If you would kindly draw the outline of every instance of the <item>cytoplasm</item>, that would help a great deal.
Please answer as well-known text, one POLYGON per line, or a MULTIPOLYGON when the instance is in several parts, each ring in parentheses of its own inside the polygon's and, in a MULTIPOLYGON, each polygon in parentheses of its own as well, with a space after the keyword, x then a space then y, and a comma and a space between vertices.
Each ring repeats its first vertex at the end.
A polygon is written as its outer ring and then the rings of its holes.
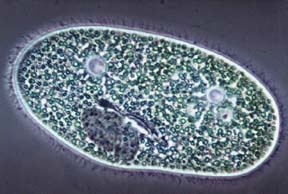
POLYGON ((184 41, 154 33, 103 26, 79 26, 56 30, 34 40, 22 50, 15 61, 13 69, 13 84, 18 100, 30 117, 52 136, 84 156, 99 163, 124 169, 155 170, 201 176, 237 176, 250 172, 259 166, 270 156, 278 141, 279 129, 279 113, 277 105, 272 95, 259 80, 239 65, 216 53, 184 41))

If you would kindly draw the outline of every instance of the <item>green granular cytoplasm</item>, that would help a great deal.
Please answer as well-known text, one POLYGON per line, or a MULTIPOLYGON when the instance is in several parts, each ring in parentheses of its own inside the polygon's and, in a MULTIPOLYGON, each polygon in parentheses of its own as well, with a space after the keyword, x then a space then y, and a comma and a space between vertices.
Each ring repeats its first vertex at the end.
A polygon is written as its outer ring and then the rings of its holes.
POLYGON ((55 31, 36 39, 20 52, 15 63, 13 84, 19 100, 32 119, 48 131, 51 135, 88 158, 107 165, 121 168, 143 170, 149 169, 195 175, 212 176, 235 176, 252 171, 265 160, 272 152, 278 139, 279 125, 279 115, 277 106, 271 94, 254 76, 240 66, 216 53, 183 41, 151 33, 104 26, 78 26, 55 31))

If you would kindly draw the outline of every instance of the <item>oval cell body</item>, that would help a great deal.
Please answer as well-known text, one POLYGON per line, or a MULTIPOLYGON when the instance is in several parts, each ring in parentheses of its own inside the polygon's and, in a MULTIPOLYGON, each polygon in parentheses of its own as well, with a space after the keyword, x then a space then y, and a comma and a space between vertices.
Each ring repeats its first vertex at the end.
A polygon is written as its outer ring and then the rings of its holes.
POLYGON ((237 176, 251 172, 264 162, 271 154, 278 140, 279 128, 279 112, 276 102, 267 88, 251 73, 236 63, 212 51, 175 38, 153 33, 106 26, 80 26, 56 30, 34 40, 22 49, 15 61, 13 69, 13 84, 18 101, 32 120, 38 124, 52 136, 78 153, 98 163, 125 169, 150 170, 199 176, 237 176))

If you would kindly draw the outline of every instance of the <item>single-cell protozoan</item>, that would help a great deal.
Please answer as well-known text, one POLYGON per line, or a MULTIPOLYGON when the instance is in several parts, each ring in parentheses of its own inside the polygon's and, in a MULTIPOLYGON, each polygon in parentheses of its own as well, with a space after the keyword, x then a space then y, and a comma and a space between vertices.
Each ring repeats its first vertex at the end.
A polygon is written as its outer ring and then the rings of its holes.
POLYGON ((77 26, 54 31, 30 42, 19 54, 13 67, 13 85, 20 104, 29 116, 53 137, 89 159, 108 166, 124 169, 151 170, 201 176, 238 176, 251 172, 264 162, 271 154, 278 140, 279 128, 279 112, 276 102, 268 90, 251 73, 232 61, 216 53, 181 40, 152 33, 106 26, 77 26))

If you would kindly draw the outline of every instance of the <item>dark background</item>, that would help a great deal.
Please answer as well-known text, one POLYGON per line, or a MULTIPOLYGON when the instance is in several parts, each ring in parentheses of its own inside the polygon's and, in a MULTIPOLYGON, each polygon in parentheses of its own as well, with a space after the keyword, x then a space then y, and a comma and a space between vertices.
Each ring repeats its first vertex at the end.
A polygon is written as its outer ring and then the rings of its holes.
MULTIPOLYGON (((94 1, 79 1, 49 0, 45 1, 31 0, 0 0, 0 72, 3 77, 0 82, 0 190, 0 194, 62 194, 119 193, 130 194, 141 193, 210 194, 288 194, 288 162, 286 128, 282 128, 281 140, 278 151, 274 155, 270 162, 266 164, 255 173, 249 176, 230 180, 209 180, 161 174, 116 172, 105 168, 99 168, 82 160, 70 152, 61 148, 38 130, 15 109, 13 98, 9 96, 5 76, 9 65, 8 60, 12 50, 24 40, 23 36, 30 35, 39 29, 44 30, 71 20, 92 21, 138 27, 167 33, 187 39, 217 50, 242 64, 249 65, 251 69, 269 84, 277 98, 279 105, 285 109, 287 105, 288 93, 286 84, 288 80, 288 1, 248 0, 237 1, 225 0, 195 0, 191 1, 177 0, 159 0, 149 1, 145 0, 131 1, 110 0, 94 1)), ((281 114, 284 120, 284 110, 281 114)))

